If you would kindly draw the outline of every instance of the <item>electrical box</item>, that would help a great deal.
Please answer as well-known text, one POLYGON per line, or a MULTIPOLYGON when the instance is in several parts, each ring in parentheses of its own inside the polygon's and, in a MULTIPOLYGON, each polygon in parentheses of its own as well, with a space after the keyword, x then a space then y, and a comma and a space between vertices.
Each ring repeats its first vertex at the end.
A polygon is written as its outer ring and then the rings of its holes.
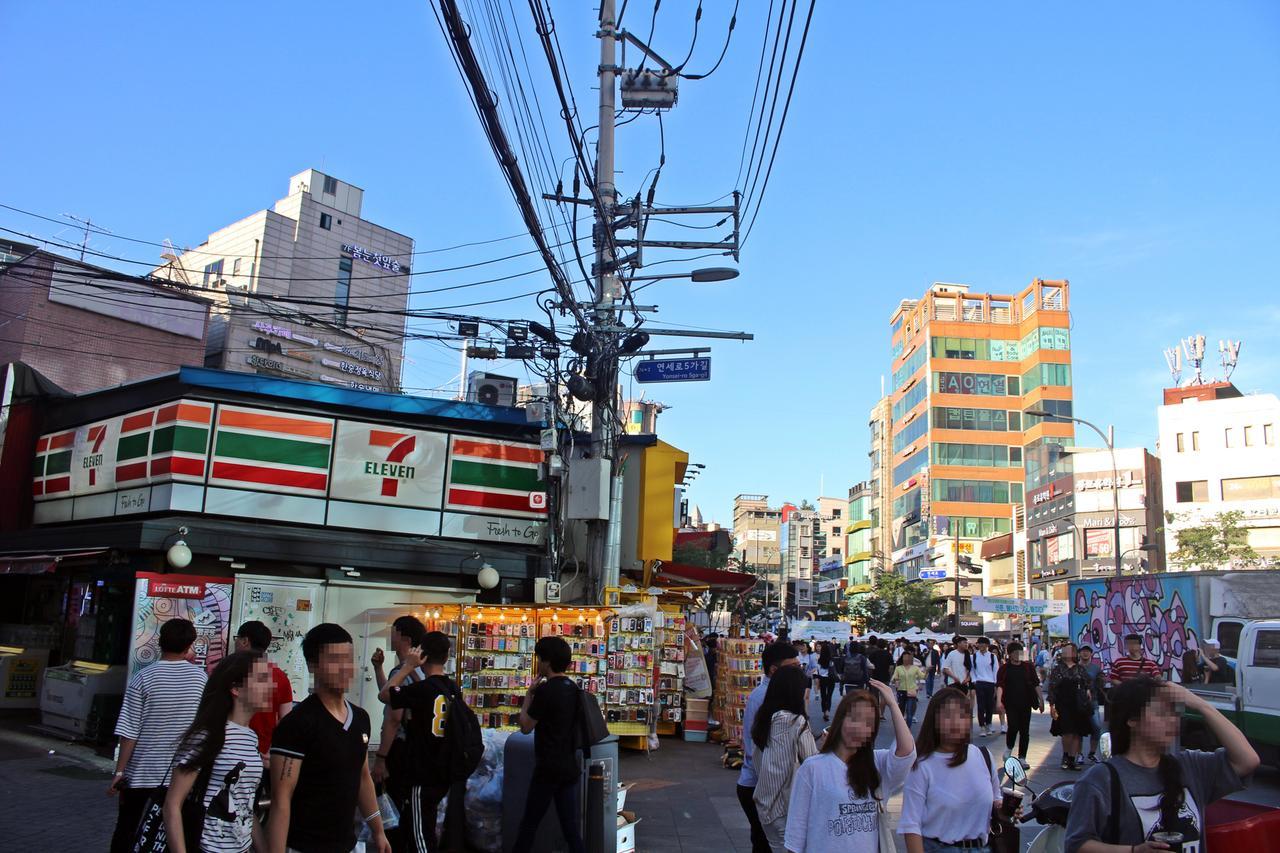
POLYGON ((604 520, 608 518, 609 504, 610 460, 598 458, 591 459, 576 459, 569 465, 565 497, 566 518, 573 520, 604 520))
POLYGON ((679 76, 648 69, 639 70, 627 69, 621 75, 620 91, 623 109, 669 109, 675 106, 678 96, 679 76))
POLYGON ((534 578, 534 602, 543 604, 552 603, 559 603, 561 599, 561 584, 556 581, 552 581, 546 578, 534 578))

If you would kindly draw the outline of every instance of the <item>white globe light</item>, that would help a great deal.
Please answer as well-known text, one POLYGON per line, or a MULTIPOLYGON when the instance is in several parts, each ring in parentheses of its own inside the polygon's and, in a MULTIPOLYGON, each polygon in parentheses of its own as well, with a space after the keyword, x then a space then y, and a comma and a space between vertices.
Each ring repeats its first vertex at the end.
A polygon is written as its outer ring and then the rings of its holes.
POLYGON ((477 580, 480 587, 487 590, 495 588, 500 583, 500 576, 498 571, 490 565, 485 562, 482 566, 477 576, 477 580))
POLYGON ((178 569, 186 568, 192 562, 192 553, 190 549, 183 540, 178 540, 167 550, 166 557, 168 564, 172 567, 178 569))

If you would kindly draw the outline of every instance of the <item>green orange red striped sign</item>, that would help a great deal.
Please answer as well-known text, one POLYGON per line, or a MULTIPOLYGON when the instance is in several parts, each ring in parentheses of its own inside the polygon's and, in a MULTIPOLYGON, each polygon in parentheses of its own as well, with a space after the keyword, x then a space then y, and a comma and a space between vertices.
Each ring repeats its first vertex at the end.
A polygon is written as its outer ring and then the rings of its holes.
POLYGON ((451 443, 445 508, 467 511, 490 512, 523 517, 542 517, 546 514, 545 491, 539 469, 544 457, 543 451, 536 445, 521 442, 454 436, 451 443))
POLYGON ((71 464, 76 432, 73 428, 62 432, 43 435, 37 440, 36 455, 33 472, 33 497, 38 499, 70 495, 71 489, 71 464))
POLYGON ((331 449, 334 432, 334 420, 223 405, 218 408, 209 484, 323 496, 327 489, 331 449))

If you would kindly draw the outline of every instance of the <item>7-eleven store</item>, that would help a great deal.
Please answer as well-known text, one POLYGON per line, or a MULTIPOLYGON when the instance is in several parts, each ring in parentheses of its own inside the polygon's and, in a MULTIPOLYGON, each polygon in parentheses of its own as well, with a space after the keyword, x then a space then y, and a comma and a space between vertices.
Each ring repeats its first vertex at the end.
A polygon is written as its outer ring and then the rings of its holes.
POLYGON ((81 659, 133 672, 157 656, 158 626, 173 615, 191 618, 200 631, 197 653, 208 661, 222 657, 238 623, 254 618, 268 623, 277 639, 271 654, 304 697, 308 682, 298 640, 314 623, 338 621, 357 639, 357 674, 351 698, 364 706, 376 703, 368 657, 375 647, 388 650, 388 622, 406 612, 455 633, 465 604, 533 601, 535 576, 545 576, 547 509, 537 432, 520 409, 334 388, 326 385, 197 368, 183 368, 177 373, 76 397, 12 400, 0 463, 0 643, 51 648, 50 665, 81 659), (493 566, 501 579, 496 589, 482 591, 477 578, 483 566, 493 566))

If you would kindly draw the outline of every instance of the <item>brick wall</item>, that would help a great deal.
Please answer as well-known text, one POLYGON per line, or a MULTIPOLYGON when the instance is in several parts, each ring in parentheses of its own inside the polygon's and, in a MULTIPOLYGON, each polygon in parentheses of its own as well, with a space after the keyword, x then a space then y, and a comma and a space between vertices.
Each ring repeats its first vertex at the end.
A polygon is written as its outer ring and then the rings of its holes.
POLYGON ((172 299, 173 311, 203 312, 204 335, 198 339, 87 310, 49 301, 53 258, 43 254, 0 274, 0 362, 23 361, 66 390, 78 393, 100 389, 172 371, 181 366, 203 366, 209 307, 204 302, 185 299, 172 299))

